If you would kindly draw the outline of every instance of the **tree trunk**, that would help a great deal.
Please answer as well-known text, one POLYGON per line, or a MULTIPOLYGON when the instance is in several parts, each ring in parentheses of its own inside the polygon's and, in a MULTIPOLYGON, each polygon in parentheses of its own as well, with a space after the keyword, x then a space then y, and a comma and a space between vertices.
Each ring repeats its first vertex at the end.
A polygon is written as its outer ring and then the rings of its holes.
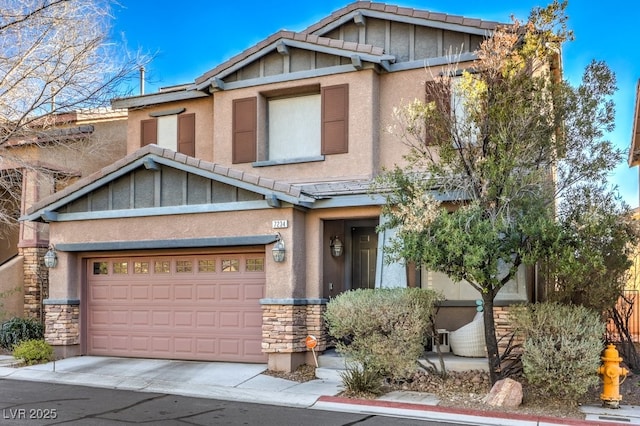
POLYGON ((640 373, 640 356, 634 344, 630 329, 630 319, 634 308, 635 298, 627 297, 623 293, 621 296, 621 301, 615 306, 608 311, 608 317, 613 321, 618 335, 620 355, 629 369, 635 374, 640 373))
POLYGON ((482 293, 482 295, 484 306, 483 316, 485 332, 485 342, 487 351, 489 374, 492 386, 500 379, 500 357, 495 330, 494 312, 493 308, 494 296, 492 292, 482 293))

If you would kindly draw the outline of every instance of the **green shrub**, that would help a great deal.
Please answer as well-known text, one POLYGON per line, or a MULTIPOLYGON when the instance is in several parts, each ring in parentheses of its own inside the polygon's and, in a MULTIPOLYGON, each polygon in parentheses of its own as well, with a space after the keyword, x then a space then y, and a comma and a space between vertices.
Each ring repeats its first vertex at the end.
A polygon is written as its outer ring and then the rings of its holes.
POLYGON ((603 346, 602 340, 605 327, 597 313, 582 306, 553 303, 541 303, 532 305, 522 306, 512 310, 511 315, 518 332, 523 333, 524 340, 522 360, 525 377, 530 384, 544 393, 561 398, 574 400, 587 392, 589 388, 599 382, 597 371, 603 346))
POLYGON ((340 374, 345 390, 349 395, 362 397, 377 396, 382 393, 382 378, 379 373, 362 367, 355 364, 347 365, 346 370, 340 374))
POLYGON ((36 339, 42 339, 44 336, 44 326, 38 321, 31 318, 23 318, 15 317, 6 321, 0 325, 0 347, 11 351, 15 345, 25 340, 36 339))
POLYGON ((54 352, 52 346, 40 339, 32 339, 23 341, 16 345, 13 350, 13 356, 17 359, 22 359, 28 365, 37 364, 52 361, 54 358, 54 352))
POLYGON ((414 373, 417 361, 424 351, 424 345, 429 332, 431 318, 438 295, 430 290, 414 288, 385 288, 383 289, 360 289, 340 294, 328 303, 325 315, 330 335, 338 340, 336 350, 352 361, 359 363, 365 372, 395 379, 407 378, 414 373))

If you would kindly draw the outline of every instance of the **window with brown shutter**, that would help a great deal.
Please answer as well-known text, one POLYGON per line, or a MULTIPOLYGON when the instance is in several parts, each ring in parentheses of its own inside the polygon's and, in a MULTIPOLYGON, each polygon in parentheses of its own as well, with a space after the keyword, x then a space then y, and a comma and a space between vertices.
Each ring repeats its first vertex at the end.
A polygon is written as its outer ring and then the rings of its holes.
MULTIPOLYGON (((436 109, 443 114, 442 117, 445 117, 451 114, 451 89, 441 81, 427 81, 425 84, 425 103, 435 102, 436 109)), ((428 122, 425 125, 426 131, 425 138, 425 142, 427 145, 431 145, 435 143, 438 134, 446 130, 441 127, 447 124, 443 122, 440 123, 428 122)))
POLYGON ((153 118, 151 119, 141 120, 141 147, 145 146, 149 144, 157 144, 157 119, 153 118))
POLYGON ((321 92, 322 97, 321 116, 322 129, 321 148, 322 155, 348 153, 348 115, 349 111, 348 98, 348 84, 341 85, 322 87, 321 92))
POLYGON ((189 114, 184 114, 178 115, 178 152, 193 157, 195 156, 195 113, 191 113, 189 114))
POLYGON ((252 162, 256 161, 257 144, 257 97, 250 97, 252 98, 237 99, 233 101, 233 110, 232 127, 233 131, 232 140, 232 161, 234 164, 252 162))

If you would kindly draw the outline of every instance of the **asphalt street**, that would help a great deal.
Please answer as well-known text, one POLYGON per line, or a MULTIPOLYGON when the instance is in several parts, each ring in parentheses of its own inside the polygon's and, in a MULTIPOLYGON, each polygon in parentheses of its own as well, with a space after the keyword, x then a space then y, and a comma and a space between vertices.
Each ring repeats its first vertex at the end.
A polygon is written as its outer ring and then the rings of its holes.
POLYGON ((25 381, 0 379, 0 424, 9 426, 30 425, 150 425, 297 425, 330 425, 341 426, 354 425, 371 426, 394 425, 445 425, 441 423, 407 418, 396 418, 370 414, 356 414, 227 401, 162 394, 25 381))

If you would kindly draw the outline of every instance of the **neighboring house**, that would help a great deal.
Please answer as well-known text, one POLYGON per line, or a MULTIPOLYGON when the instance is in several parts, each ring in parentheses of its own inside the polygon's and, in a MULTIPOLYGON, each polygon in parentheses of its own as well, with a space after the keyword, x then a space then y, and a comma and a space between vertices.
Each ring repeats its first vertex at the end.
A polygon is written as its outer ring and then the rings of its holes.
MULTIPOLYGON (((634 117, 628 159, 628 163, 629 167, 635 167, 640 166, 640 80, 638 80, 636 89, 635 105, 633 119, 634 117)), ((640 278, 637 271, 640 271, 640 260, 637 255, 636 255, 630 280, 627 286, 628 289, 640 290, 640 278)), ((635 220, 640 220, 640 208, 636 208, 632 213, 635 220)), ((640 167, 637 168, 637 173, 640 173, 640 167)))
MULTIPOLYGON (((628 163, 629 167, 635 167, 640 165, 640 80, 639 78, 636 88, 635 105, 633 119, 633 125, 630 144, 630 147, 628 155, 628 163)), ((633 215, 637 216, 638 214, 637 208, 633 215)), ((640 173, 640 167, 636 170, 640 173)))
MULTIPOLYGON (((629 276, 629 280, 625 292, 626 296, 632 298, 635 302, 632 312, 629 317, 629 324, 630 332, 635 341, 640 341, 640 247, 637 247, 629 276)), ((635 105, 633 119, 633 124, 628 159, 628 163, 629 167, 636 167, 640 165, 640 80, 638 80, 636 88, 635 105)), ((640 206, 633 210, 632 214, 634 220, 640 220, 640 206)), ((640 166, 636 169, 640 172, 640 166)))
MULTIPOLYGON (((52 114, 33 121, 30 125, 30 129, 24 137, 15 137, 3 143, 0 165, 0 179, 6 180, 2 187, 10 190, 11 194, 5 193, 2 197, 3 209, 24 212, 35 203, 76 180, 109 164, 126 155, 126 134, 127 110, 115 111, 109 109, 66 112, 52 114), (12 188, 5 182, 11 182, 12 188)), ((42 300, 48 297, 48 271, 44 266, 42 258, 49 246, 48 224, 35 222, 0 225, 0 316, 7 317, 13 316, 30 317, 44 320, 42 300)))
MULTIPOLYGON (((356 1, 301 32, 280 31, 184 85, 164 89, 157 93, 114 100, 114 108, 128 108, 127 156, 34 205, 22 220, 49 223, 50 241, 57 250, 58 266, 50 270, 50 290, 46 301, 46 338, 63 355, 81 354, 268 363, 273 370, 291 370, 310 359, 305 344, 306 335, 317 335, 321 352, 327 344, 322 315, 328 299, 350 289, 414 285, 445 290, 448 300, 438 316, 438 327, 454 329, 472 320, 478 295, 465 284, 453 284, 440 274, 410 272, 403 266, 383 263, 384 242, 390 235, 377 235, 383 197, 368 193, 372 179, 384 169, 403 163, 404 146, 385 130, 391 122, 393 108, 425 95, 425 83, 454 60, 462 70, 477 56, 473 53, 497 23, 376 3, 356 1), (284 245, 284 261, 276 261, 274 251, 284 245), (342 243, 345 249, 334 257, 331 245, 342 243)), ((529 299, 535 291, 525 272, 499 296, 498 306, 529 299)))

